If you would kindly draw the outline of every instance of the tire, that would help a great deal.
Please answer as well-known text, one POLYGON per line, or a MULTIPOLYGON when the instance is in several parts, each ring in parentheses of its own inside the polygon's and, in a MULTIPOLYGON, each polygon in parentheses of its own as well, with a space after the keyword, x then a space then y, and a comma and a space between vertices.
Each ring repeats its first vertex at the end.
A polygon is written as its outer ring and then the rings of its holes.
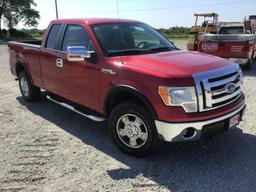
POLYGON ((19 85, 20 91, 24 100, 28 102, 30 102, 35 101, 40 99, 41 92, 39 87, 34 86, 31 81, 26 72, 25 71, 21 71, 19 75, 19 85))
POLYGON ((108 125, 110 132, 111 130, 112 137, 117 146, 125 153, 138 157, 142 157, 146 156, 155 151, 158 146, 159 142, 158 134, 155 126, 154 119, 143 107, 138 104, 131 102, 126 102, 120 104, 114 108, 109 117, 108 121, 108 125))
POLYGON ((246 64, 242 66, 242 69, 247 70, 251 70, 253 65, 253 59, 250 59, 246 64))
POLYGON ((255 52, 254 52, 251 57, 251 58, 242 68, 245 70, 249 70, 253 69, 254 60, 255 58, 254 59, 255 55, 255 52))

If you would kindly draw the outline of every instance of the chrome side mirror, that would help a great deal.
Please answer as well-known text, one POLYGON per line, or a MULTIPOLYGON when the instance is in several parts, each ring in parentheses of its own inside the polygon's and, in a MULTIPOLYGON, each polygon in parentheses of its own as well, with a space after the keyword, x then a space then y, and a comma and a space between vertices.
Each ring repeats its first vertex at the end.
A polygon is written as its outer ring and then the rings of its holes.
POLYGON ((93 51, 89 51, 85 48, 87 47, 81 46, 68 46, 67 49, 67 60, 70 61, 84 61, 85 59, 89 59, 91 58, 91 54, 95 52, 93 51))

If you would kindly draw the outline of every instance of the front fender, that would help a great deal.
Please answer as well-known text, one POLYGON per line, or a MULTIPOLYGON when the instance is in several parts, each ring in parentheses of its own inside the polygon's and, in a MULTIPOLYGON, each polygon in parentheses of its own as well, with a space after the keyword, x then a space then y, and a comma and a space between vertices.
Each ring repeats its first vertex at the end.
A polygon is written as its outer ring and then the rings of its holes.
MULTIPOLYGON (((156 118, 157 116, 157 114, 152 104, 152 103, 145 93, 145 88, 143 88, 139 86, 135 83, 130 81, 124 81, 120 82, 108 91, 108 92, 104 98, 104 102, 103 109, 106 115, 108 102, 111 97, 115 97, 115 95, 122 91, 122 92, 124 91, 129 93, 133 95, 137 98, 145 105, 152 115, 156 118)), ((149 89, 148 91, 150 91, 149 89)))

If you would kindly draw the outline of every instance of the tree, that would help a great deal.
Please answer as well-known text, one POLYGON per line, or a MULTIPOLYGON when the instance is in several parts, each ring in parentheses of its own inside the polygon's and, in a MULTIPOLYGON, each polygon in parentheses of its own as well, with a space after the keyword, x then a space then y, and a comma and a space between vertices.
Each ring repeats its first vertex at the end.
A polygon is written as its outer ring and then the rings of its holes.
MULTIPOLYGON (((32 8, 32 6, 36 6, 36 3, 32 0, 0 0, 0 23, 3 18, 4 18, 8 26, 9 30, 13 29, 19 22, 23 22, 25 26, 26 25, 31 27, 32 26, 37 26, 38 22, 38 20, 40 17, 39 12, 32 8)), ((1 31, 1 27, 0 25, 0 29, 1 31)))

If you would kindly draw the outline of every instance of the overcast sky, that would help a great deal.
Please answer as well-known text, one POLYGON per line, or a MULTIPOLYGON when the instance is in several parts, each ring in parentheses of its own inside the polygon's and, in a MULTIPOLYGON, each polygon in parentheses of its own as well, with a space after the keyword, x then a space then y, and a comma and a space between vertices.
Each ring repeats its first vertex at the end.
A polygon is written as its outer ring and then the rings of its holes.
MULTIPOLYGON (((119 0, 118 7, 117 4, 117 0, 58 0, 59 18, 75 18, 98 17, 104 17, 117 18, 117 6, 119 9, 119 17, 124 18, 140 20, 149 24, 156 28, 162 27, 167 28, 171 26, 191 26, 194 22, 193 13, 212 12, 219 13, 219 21, 242 21, 244 17, 252 14, 256 15, 256 0, 119 0)), ((54 0, 34 0, 38 4, 35 8, 40 12, 41 18, 39 22, 38 28, 45 29, 50 21, 56 18, 55 13, 55 7, 54 0)), ((19 25, 19 29, 24 26, 19 25)))

